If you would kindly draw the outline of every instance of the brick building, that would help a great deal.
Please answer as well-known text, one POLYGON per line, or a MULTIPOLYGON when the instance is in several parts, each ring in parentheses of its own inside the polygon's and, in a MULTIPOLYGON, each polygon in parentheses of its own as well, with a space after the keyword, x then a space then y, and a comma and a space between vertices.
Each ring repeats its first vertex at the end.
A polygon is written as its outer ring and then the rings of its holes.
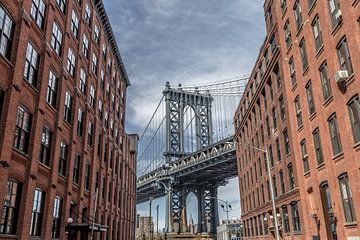
MULTIPOLYGON (((236 140, 240 143, 244 143, 268 149, 270 157, 272 178, 277 195, 276 200, 281 227, 280 233, 284 238, 297 239, 360 239, 360 228, 356 220, 360 217, 360 105, 359 97, 360 81, 357 76, 360 65, 360 33, 359 29, 360 5, 358 0, 349 1, 343 0, 310 0, 306 1, 292 0, 268 0, 264 2, 267 30, 267 36, 242 99, 235 115, 236 140), (278 47, 272 48, 271 39, 274 34, 278 47), (264 130, 265 141, 261 141, 264 130), (277 66, 274 74, 274 61, 277 66)), ((238 166, 245 239, 263 239, 262 229, 264 224, 262 213, 273 215, 270 208, 269 195, 264 204, 262 190, 264 185, 267 193, 267 177, 259 174, 264 158, 238 143, 238 166)))
POLYGON ((135 170, 137 135, 126 135, 124 128, 126 93, 129 82, 102 0, 1 0, 0 5, 0 180, 0 201, 3 205, 0 209, 0 239, 88 239, 89 233, 94 227, 95 239, 135 239, 135 201, 136 181, 135 170))

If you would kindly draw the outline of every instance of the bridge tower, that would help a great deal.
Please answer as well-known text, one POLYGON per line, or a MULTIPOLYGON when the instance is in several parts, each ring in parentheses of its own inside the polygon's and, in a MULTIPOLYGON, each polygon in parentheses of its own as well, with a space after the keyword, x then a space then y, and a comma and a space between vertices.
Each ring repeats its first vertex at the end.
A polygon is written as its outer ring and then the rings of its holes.
POLYGON ((180 86, 176 89, 171 89, 169 82, 167 82, 163 94, 165 98, 166 106, 166 149, 164 153, 167 165, 171 162, 172 158, 177 159, 185 155, 184 146, 184 110, 187 105, 192 108, 195 114, 196 151, 206 147, 212 143, 212 136, 213 132, 212 127, 212 123, 211 108, 213 100, 210 93, 202 94, 198 91, 193 92, 183 91, 180 86))
MULTIPOLYGON (((168 166, 172 162, 188 154, 185 150, 184 145, 184 131, 186 127, 184 123, 185 108, 188 106, 193 109, 195 116, 195 125, 196 151, 200 150, 207 147, 213 143, 212 112, 212 106, 213 98, 209 92, 205 93, 201 93, 197 90, 192 92, 182 90, 181 85, 175 89, 171 88, 169 82, 167 82, 163 94, 165 98, 166 108, 166 149, 164 153, 165 162, 168 166)), ((222 184, 211 182, 203 182, 190 186, 185 182, 178 182, 174 183, 168 180, 164 182, 171 191, 167 194, 166 223, 166 232, 175 232, 174 224, 177 225, 177 232, 186 232, 186 227, 187 223, 186 216, 186 200, 190 188, 195 193, 198 199, 198 233, 210 232, 216 235, 216 228, 219 222, 218 217, 217 203, 216 199, 210 197, 217 197, 217 187, 222 184), (207 229, 207 222, 211 223, 211 229, 207 229)))

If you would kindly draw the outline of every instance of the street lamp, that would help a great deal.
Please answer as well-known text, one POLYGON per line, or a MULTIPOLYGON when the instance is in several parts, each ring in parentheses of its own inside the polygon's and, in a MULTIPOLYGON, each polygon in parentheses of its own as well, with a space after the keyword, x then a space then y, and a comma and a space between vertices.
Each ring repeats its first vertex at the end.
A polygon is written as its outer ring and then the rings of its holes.
MULTIPOLYGON (((275 197, 274 188, 270 169, 270 165, 269 161, 268 152, 267 148, 263 149, 246 144, 233 141, 236 143, 242 146, 243 146, 265 153, 265 158, 268 175, 268 179, 270 187, 271 196, 271 200, 273 209, 273 214, 276 214, 276 210, 275 197)), ((276 240, 280 240, 279 226, 278 219, 277 217, 274 218, 275 232, 275 238, 276 240)))
POLYGON ((160 184, 165 190, 165 194, 167 195, 166 207, 166 211, 165 215, 166 215, 165 233, 172 232, 171 220, 170 216, 171 212, 171 201, 172 191, 171 184, 173 181, 172 177, 171 179, 170 177, 170 185, 169 187, 161 181, 158 178, 154 184, 156 186, 159 188, 160 188, 160 184))
POLYGON ((229 202, 226 199, 226 201, 215 197, 213 196, 208 197, 211 199, 216 199, 216 200, 221 202, 225 204, 221 204, 221 206, 224 211, 225 213, 226 211, 227 217, 227 222, 229 222, 229 213, 232 209, 231 210, 231 205, 227 203, 229 202))

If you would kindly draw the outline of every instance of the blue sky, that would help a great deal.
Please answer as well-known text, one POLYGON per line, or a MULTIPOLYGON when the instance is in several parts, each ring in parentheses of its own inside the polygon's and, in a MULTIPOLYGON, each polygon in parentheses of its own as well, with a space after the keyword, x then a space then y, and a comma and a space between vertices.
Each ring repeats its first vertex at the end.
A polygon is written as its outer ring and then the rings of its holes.
MULTIPOLYGON (((103 0, 111 22, 131 83, 127 97, 127 123, 126 128, 128 133, 141 133, 161 97, 165 82, 169 81, 174 86, 180 83, 184 85, 189 84, 212 82, 244 75, 250 73, 265 35, 264 16, 262 7, 263 1, 257 0, 103 0)), ((227 187, 219 188, 219 198, 231 201, 234 209, 230 214, 231 217, 240 217, 239 197, 237 181, 235 178, 227 187)), ((189 206, 188 213, 193 211, 196 218, 196 204, 193 198, 189 196, 189 206)), ((153 203, 155 211, 156 204, 160 204, 160 218, 163 219, 163 198, 153 203)), ((144 214, 148 212, 147 204, 138 205, 138 211, 144 214)), ((225 214, 220 214, 220 218, 225 218, 225 214)))

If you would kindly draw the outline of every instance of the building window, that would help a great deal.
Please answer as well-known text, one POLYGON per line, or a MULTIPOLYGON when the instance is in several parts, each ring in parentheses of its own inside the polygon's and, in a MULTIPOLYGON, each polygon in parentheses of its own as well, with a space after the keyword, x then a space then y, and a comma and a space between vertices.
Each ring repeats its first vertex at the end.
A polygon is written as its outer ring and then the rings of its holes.
POLYGON ((76 58, 72 49, 70 47, 68 51, 67 64, 67 70, 72 77, 75 77, 75 70, 76 58))
POLYGON ((316 16, 312 24, 313 34, 314 34, 315 44, 316 51, 317 53, 322 46, 323 44, 323 42, 321 28, 320 23, 319 16, 316 16))
POLYGON ((289 165, 288 166, 288 170, 289 180, 290 190, 293 190, 295 187, 295 178, 293 169, 293 165, 291 164, 289 165))
POLYGON ((105 44, 103 44, 102 49, 102 55, 103 61, 105 61, 107 56, 107 48, 105 44))
POLYGON ((332 93, 328 71, 327 63, 326 62, 322 64, 319 70, 320 72, 320 77, 322 85, 323 94, 324 100, 325 100, 329 99, 332 95, 332 93))
POLYGON ((309 112, 310 115, 314 114, 316 110, 315 106, 314 97, 313 99, 312 83, 313 82, 309 81, 306 86, 307 100, 308 100, 309 112))
POLYGON ((337 237, 336 226, 336 222, 332 205, 331 197, 331 193, 327 182, 323 182, 320 186, 320 194, 322 206, 324 217, 326 222, 328 222, 328 226, 326 226, 326 230, 331 234, 330 239, 334 239, 334 240, 338 239, 337 237))
POLYGON ((277 129, 277 123, 276 110, 274 107, 272 110, 272 116, 273 124, 273 128, 274 130, 277 129))
POLYGON ((84 113, 82 109, 80 108, 78 109, 77 130, 77 134, 81 137, 83 137, 84 120, 84 113))
POLYGON ((295 21, 296 23, 297 31, 299 31, 302 25, 302 11, 301 7, 300 2, 299 0, 296 0, 293 10, 294 10, 295 21))
POLYGON ((274 76, 277 84, 277 88, 280 89, 281 87, 281 76, 278 64, 277 62, 273 70, 274 76))
POLYGON ((8 13, 6 11, 1 5, 0 7, 0 55, 4 56, 5 58, 10 59, 12 45, 13 31, 14 33, 15 24, 8 13))
POLYGON ((330 134, 333 150, 333 154, 336 155, 342 152, 342 147, 340 134, 337 119, 336 114, 334 114, 328 119, 330 134))
POLYGON ((73 34, 76 37, 74 38, 78 38, 79 26, 79 20, 77 15, 75 11, 73 10, 72 9, 71 25, 71 30, 73 34))
POLYGON ((311 9, 314 4, 316 0, 307 0, 308 4, 309 11, 311 9))
POLYGON ((268 235, 269 231, 268 224, 269 219, 266 217, 266 213, 263 213, 264 225, 264 234, 267 235, 268 235))
POLYGON ((359 98, 358 96, 354 96, 350 101, 348 105, 349 112, 350 116, 350 119, 352 127, 353 135, 355 143, 356 143, 360 142, 360 103, 359 98))
POLYGON ((87 77, 84 69, 82 67, 80 70, 80 80, 79 85, 80 91, 84 94, 86 94, 86 83, 87 77))
POLYGON ((99 100, 98 107, 99 108, 98 111, 99 120, 102 121, 103 113, 102 102, 103 101, 99 100))
POLYGON ((284 175, 282 169, 279 173, 280 179, 281 189, 281 193, 284 194, 285 192, 285 188, 284 175))
POLYGON ((29 83, 35 87, 36 87, 36 83, 38 75, 38 71, 39 59, 40 55, 39 54, 31 43, 29 42, 27 46, 26 58, 24 72, 24 79, 29 83))
POLYGON ((13 146, 17 149, 25 153, 27 153, 29 144, 31 128, 31 121, 32 117, 29 111, 23 107, 19 105, 17 115, 15 131, 14 138, 14 142, 13 146))
POLYGON ((301 59, 302 65, 302 70, 305 71, 308 67, 308 61, 306 47, 305 43, 305 39, 303 38, 300 42, 299 46, 301 59))
POLYGON ((304 173, 306 173, 310 171, 308 159, 308 156, 306 144, 306 140, 304 139, 303 139, 300 144, 301 145, 301 149, 303 164, 304 173))
POLYGON ((90 179, 91 171, 91 167, 90 163, 87 163, 86 165, 84 181, 85 188, 86 190, 90 190, 90 179))
POLYGON ((66 91, 65 94, 65 100, 64 115, 64 119, 67 123, 71 124, 72 114, 72 97, 68 91, 66 91))
POLYGON ((59 56, 60 56, 62 47, 62 33, 60 28, 56 22, 54 22, 53 27, 52 34, 51 45, 52 47, 59 56))
POLYGON ((341 22, 342 18, 341 14, 340 5, 338 0, 328 0, 329 6, 330 15, 332 24, 333 29, 334 28, 341 22))
POLYGON ((95 106, 95 89, 93 85, 91 85, 90 88, 90 95, 89 104, 93 109, 95 106))
POLYGON ((35 190, 33 206, 31 220, 30 232, 30 236, 41 236, 42 224, 43 212, 45 196, 45 192, 42 190, 38 188, 35 189, 35 190))
POLYGON ((84 19, 87 24, 90 25, 91 15, 91 10, 88 4, 86 2, 85 7, 84 19))
POLYGON ((54 74, 52 70, 50 70, 49 75, 48 86, 47 91, 46 100, 52 107, 56 108, 56 104, 57 90, 57 78, 55 74, 54 74))
POLYGON ((285 38, 287 49, 291 46, 292 42, 291 31, 289 19, 288 19, 285 24, 284 26, 285 38))
POLYGON ((352 76, 353 70, 350 54, 346 38, 343 38, 339 43, 337 46, 337 49, 340 66, 342 70, 347 70, 350 77, 351 74, 352 76))
POLYGON ((296 72, 294 64, 294 60, 292 56, 289 61, 289 66, 292 86, 296 86, 295 85, 297 81, 296 76, 296 72))
POLYGON ((289 233, 290 231, 290 226, 288 213, 288 209, 287 205, 283 205, 285 206, 282 206, 283 220, 284 224, 283 222, 284 226, 284 231, 285 233, 289 233))
POLYGON ((4 90, 0 88, 0 119, 1 121, 1 116, 3 112, 4 101, 5 97, 5 92, 4 90))
POLYGON ((43 129, 41 140, 40 158, 40 162, 48 166, 50 166, 50 157, 51 151, 52 137, 52 133, 50 129, 48 127, 44 126, 43 129))
POLYGON ((44 28, 45 11, 46 7, 43 1, 44 0, 32 0, 31 13, 31 15, 34 20, 38 26, 42 29, 44 28))
POLYGON ((286 128, 283 132, 284 141, 285 153, 286 155, 290 154, 291 150, 290 152, 290 143, 287 129, 286 128))
POLYGON ((86 34, 84 32, 83 37, 83 48, 82 46, 83 55, 86 57, 84 58, 88 58, 89 54, 89 41, 86 34))
POLYGON ((81 157, 78 153, 77 155, 76 153, 74 163, 73 177, 73 181, 74 183, 79 184, 80 176, 80 167, 81 157))
POLYGON ((97 44, 99 44, 100 40, 100 31, 98 26, 96 25, 95 24, 94 33, 94 39, 97 44))
POLYGON ((22 192, 22 186, 21 182, 18 181, 10 178, 7 182, 5 189, 5 194, 3 208, 2 216, 0 224, 0 234, 4 234, 15 235, 16 233, 19 215, 19 211, 22 192))
POLYGON ((282 13, 283 15, 286 10, 287 8, 286 0, 280 0, 280 4, 282 13))
POLYGON ((273 184, 274 190, 273 188, 274 192, 275 198, 278 196, 277 191, 278 193, 277 188, 276 178, 275 174, 272 178, 273 184))
POLYGON ((280 110, 281 116, 281 120, 284 120, 286 117, 286 113, 285 104, 283 96, 280 96, 279 100, 280 110))
POLYGON ((93 126, 92 122, 89 122, 88 127, 88 135, 87 142, 90 147, 92 147, 93 143, 93 126))
POLYGON ((263 216, 259 215, 258 217, 259 231, 259 235, 262 236, 263 234, 263 227, 261 217, 263 216))
POLYGON ((68 145, 63 142, 61 142, 60 147, 60 153, 59 170, 59 174, 65 177, 66 175, 67 164, 68 152, 68 145))
POLYGON ((356 220, 355 212, 352 197, 352 195, 347 174, 345 173, 346 174, 342 174, 339 178, 340 189, 342 197, 344 211, 346 222, 355 222, 356 220))
POLYGON ((105 120, 105 128, 108 129, 109 127, 109 115, 108 111, 105 111, 105 118, 104 116, 105 120))
POLYGON ((318 165, 322 164, 324 162, 322 150, 321 140, 320 136, 320 132, 318 128, 316 129, 315 129, 313 133, 314 145, 316 154, 317 162, 318 165))
POLYGON ((66 8, 66 0, 57 0, 57 3, 61 11, 65 14, 66 8))
POLYGON ((299 96, 297 96, 294 101, 295 103, 295 107, 296 113, 297 123, 298 127, 301 127, 303 125, 302 114, 301 105, 300 101, 299 96))
POLYGON ((92 70, 95 75, 97 75, 97 57, 93 52, 92 63, 92 70))
MULTIPOLYGON (((281 151, 279 139, 278 137, 275 141, 276 144, 277 158, 278 163, 281 162, 281 151)), ((274 164, 271 165, 274 166, 274 164)))
POLYGON ((298 207, 298 203, 296 202, 292 202, 294 203, 291 203, 292 216, 293 220, 293 229, 296 233, 297 232, 301 231, 300 218, 298 207))
POLYGON ((270 137, 271 133, 269 121, 269 119, 270 118, 266 117, 266 122, 267 136, 270 137))
POLYGON ((60 236, 61 219, 62 211, 62 204, 63 200, 59 197, 57 196, 55 199, 54 203, 53 216, 52 232, 51 237, 54 238, 59 238, 60 236))

